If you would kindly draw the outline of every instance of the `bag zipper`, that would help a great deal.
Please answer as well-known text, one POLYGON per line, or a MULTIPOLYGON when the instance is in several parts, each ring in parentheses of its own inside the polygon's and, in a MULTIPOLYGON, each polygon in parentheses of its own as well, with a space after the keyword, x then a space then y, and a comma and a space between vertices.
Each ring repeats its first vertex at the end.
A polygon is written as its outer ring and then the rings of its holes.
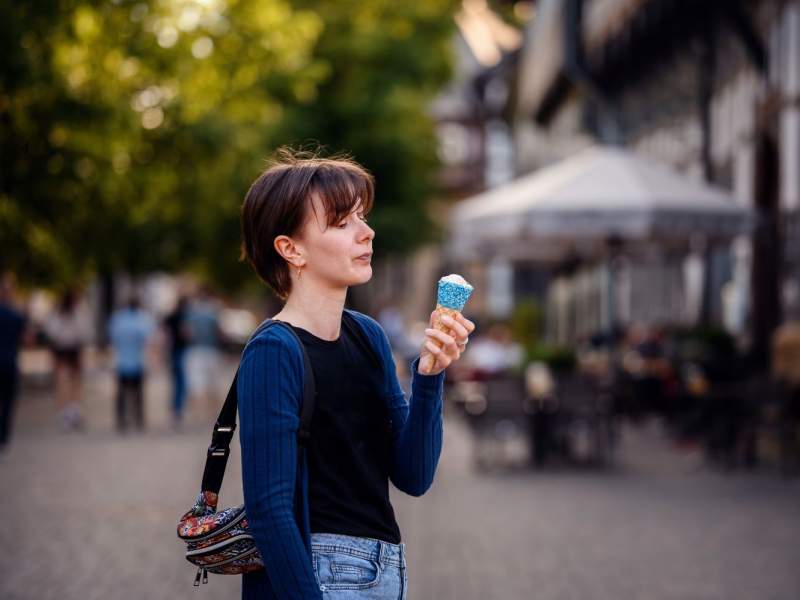
POLYGON ((198 574, 196 579, 199 581, 200 575, 200 570, 207 570, 216 568, 241 559, 249 556, 257 552, 257 548, 254 546, 253 548, 243 553, 233 557, 224 560, 209 564, 203 566, 198 568, 198 574))
POLYGON ((252 549, 237 556, 215 563, 206 566, 204 569, 209 569, 218 567, 233 562, 242 558, 247 557, 257 552, 257 548, 254 546, 252 549))
POLYGON ((193 584, 196 588, 200 585, 201 573, 202 571, 202 582, 204 585, 208 583, 207 570, 201 567, 199 567, 196 575, 193 584))
POLYGON ((227 539, 210 546, 198 549, 187 551, 186 556, 187 560, 191 558, 207 554, 212 554, 216 551, 237 541, 245 539, 253 539, 253 536, 247 533, 244 533, 227 539))

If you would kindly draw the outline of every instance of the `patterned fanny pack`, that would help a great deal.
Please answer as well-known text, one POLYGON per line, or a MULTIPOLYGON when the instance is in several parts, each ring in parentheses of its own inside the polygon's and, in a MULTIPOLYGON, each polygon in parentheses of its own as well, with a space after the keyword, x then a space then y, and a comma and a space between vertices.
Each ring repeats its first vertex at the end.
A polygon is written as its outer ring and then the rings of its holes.
POLYGON ((249 532, 244 504, 216 512, 217 495, 208 491, 200 494, 193 508, 182 517, 178 526, 178 537, 187 543, 186 559, 198 567, 194 585, 199 585, 201 572, 203 573, 203 582, 207 583, 207 573, 226 574, 241 574, 263 568, 263 563, 252 536, 249 532))
MULTIPOLYGON (((248 524, 244 504, 217 512, 218 498, 228 457, 230 453, 229 446, 236 428, 237 398, 237 372, 215 425, 207 456, 200 493, 193 507, 180 518, 177 528, 177 536, 187 544, 186 559, 198 568, 193 585, 207 582, 207 574, 242 574, 262 569, 264 565, 252 535, 248 532, 248 524)), ((302 461, 302 455, 308 441, 315 394, 313 374, 305 348, 292 329, 279 321, 267 320, 256 331, 251 338, 273 324, 281 324, 295 337, 302 351, 304 363, 304 382, 303 397, 298 434, 298 462, 302 461)))

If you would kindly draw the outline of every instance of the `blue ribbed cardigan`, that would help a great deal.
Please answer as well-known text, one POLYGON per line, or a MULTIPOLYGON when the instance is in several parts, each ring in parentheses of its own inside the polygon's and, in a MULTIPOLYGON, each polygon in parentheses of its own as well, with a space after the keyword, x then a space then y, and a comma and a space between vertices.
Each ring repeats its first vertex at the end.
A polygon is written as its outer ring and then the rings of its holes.
MULTIPOLYGON (((308 495, 308 470, 304 459, 298 471, 297 442, 304 370, 301 350, 295 338, 283 327, 270 327, 251 340, 244 350, 239 370, 237 385, 244 498, 250 528, 265 564, 265 570, 243 576, 242 599, 247 600, 288 599, 321 600, 322 596, 314 575, 311 558, 308 495), (296 483, 299 492, 295 498, 296 483)), ((400 490, 417 497, 426 492, 433 480, 442 445, 442 402, 444 375, 427 376, 417 373, 418 357, 412 364, 412 382, 410 399, 406 398, 399 384, 388 340, 380 325, 370 317, 354 311, 348 311, 362 328, 380 360, 384 376, 381 400, 387 404, 393 438, 390 480, 400 490)))

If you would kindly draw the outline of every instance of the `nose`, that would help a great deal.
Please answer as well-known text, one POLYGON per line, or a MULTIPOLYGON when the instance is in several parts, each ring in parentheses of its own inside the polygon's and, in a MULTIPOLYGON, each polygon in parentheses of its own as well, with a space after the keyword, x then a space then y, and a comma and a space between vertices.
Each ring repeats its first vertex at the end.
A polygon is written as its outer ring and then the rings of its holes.
POLYGON ((370 241, 374 239, 375 235, 375 231, 366 223, 362 221, 363 229, 361 235, 361 239, 366 241, 370 241))

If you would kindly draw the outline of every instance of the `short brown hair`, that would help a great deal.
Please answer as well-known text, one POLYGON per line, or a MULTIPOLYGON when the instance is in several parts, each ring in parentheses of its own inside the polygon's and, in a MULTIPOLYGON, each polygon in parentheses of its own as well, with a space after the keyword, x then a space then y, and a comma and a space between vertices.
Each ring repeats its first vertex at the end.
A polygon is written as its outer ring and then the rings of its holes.
POLYGON ((276 251, 273 241, 280 235, 295 236, 305 221, 313 195, 318 196, 326 212, 328 226, 332 226, 351 213, 359 204, 366 215, 372 209, 374 194, 374 180, 369 172, 349 157, 322 158, 311 152, 280 148, 266 169, 252 184, 245 197, 241 212, 242 246, 242 259, 247 259, 261 279, 274 290, 279 297, 285 300, 291 291, 291 282, 287 261, 276 251))

